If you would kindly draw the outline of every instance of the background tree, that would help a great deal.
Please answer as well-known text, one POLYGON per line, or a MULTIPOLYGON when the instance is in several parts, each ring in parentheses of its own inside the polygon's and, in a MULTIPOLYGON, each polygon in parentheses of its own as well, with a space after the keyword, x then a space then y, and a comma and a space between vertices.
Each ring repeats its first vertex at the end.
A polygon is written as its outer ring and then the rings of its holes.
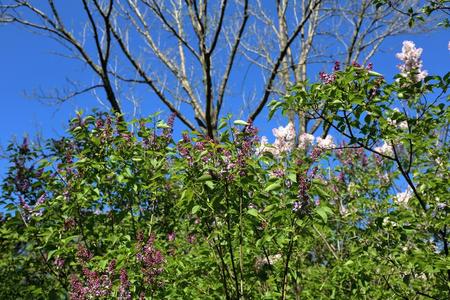
MULTIPOLYGON (((131 87, 143 85, 190 129, 198 129, 210 136, 214 136, 221 115, 227 108, 236 108, 233 98, 242 97, 247 104, 248 118, 255 119, 266 105, 271 95, 284 92, 293 83, 307 79, 309 65, 342 59, 345 65, 357 60, 364 63, 369 60, 387 37, 407 31, 408 17, 398 11, 415 5, 417 1, 395 1, 396 6, 384 6, 377 8, 372 0, 352 1, 308 0, 281 0, 268 4, 262 1, 238 0, 205 1, 189 0, 184 1, 140 0, 79 0, 79 9, 70 17, 62 2, 57 1, 7 0, 1 6, 3 22, 20 24, 45 34, 61 43, 72 57, 80 60, 90 68, 97 82, 92 85, 80 87, 66 95, 54 95, 61 101, 89 91, 103 90, 102 98, 106 98, 114 112, 122 112, 121 103, 126 95, 123 86, 131 87), (237 82, 241 82, 243 70, 257 68, 246 81, 246 92, 237 92, 237 82), (80 21, 73 22, 75 15, 80 21)), ((314 130, 319 126, 308 127, 308 120, 301 118, 301 132, 314 130)))

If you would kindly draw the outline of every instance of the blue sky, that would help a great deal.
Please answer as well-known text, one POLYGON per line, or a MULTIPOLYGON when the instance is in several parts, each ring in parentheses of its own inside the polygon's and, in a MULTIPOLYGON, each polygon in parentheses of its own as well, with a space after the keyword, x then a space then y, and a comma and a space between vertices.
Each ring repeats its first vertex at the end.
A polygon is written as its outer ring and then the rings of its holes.
MULTIPOLYGON (((89 93, 61 105, 51 105, 43 103, 32 97, 26 97, 23 93, 32 94, 34 90, 50 91, 55 88, 61 88, 67 85, 67 78, 88 82, 92 82, 92 73, 79 63, 53 53, 60 48, 57 43, 45 37, 30 32, 16 26, 0 26, 0 37, 3 42, 0 48, 0 101, 1 105, 0 114, 0 146, 5 147, 9 141, 15 138, 21 140, 24 135, 36 136, 41 135, 45 138, 64 135, 68 119, 73 117, 75 110, 82 109, 88 112, 100 105, 89 93)), ((382 49, 373 60, 375 70, 385 75, 388 80, 397 72, 396 66, 399 62, 395 57, 395 53, 400 52, 403 40, 411 40, 424 49, 423 54, 424 68, 431 74, 444 74, 450 70, 450 52, 447 47, 450 37, 449 31, 441 29, 430 33, 398 36, 390 38, 384 43, 382 49)), ((159 111, 164 109, 157 101, 145 103, 144 114, 159 111)), ((265 120, 265 116, 261 115, 256 124, 262 133, 271 136, 269 128, 265 120)), ((5 162, 0 160, 0 178, 3 177, 5 162)))

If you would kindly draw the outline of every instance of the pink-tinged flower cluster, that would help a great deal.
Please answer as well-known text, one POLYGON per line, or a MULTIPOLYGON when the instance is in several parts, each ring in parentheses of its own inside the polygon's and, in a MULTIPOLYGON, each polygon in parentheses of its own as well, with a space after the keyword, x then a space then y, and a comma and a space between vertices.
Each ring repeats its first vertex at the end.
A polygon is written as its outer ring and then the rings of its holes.
POLYGON ((334 82, 336 80, 336 76, 333 72, 333 74, 329 74, 324 72, 320 72, 319 75, 321 81, 326 84, 330 84, 334 82))
MULTIPOLYGON (((358 148, 346 147, 346 144, 342 143, 339 149, 335 151, 337 157, 342 164, 347 167, 351 167, 356 164, 356 165, 361 164, 365 168, 368 164, 368 158, 363 148, 358 148)), ((345 172, 339 172, 338 180, 343 182, 345 178, 345 172)))
POLYGON ((187 133, 183 133, 182 138, 182 140, 177 143, 177 148, 179 155, 187 160, 190 166, 192 166, 194 161, 190 149, 192 148, 191 141, 191 140, 188 134, 187 133))
POLYGON ((285 175, 285 170, 279 168, 277 169, 276 169, 270 172, 270 175, 273 177, 279 178, 283 178, 285 175))
POLYGON ((189 234, 187 237, 187 242, 190 244, 194 244, 196 240, 196 235, 194 234, 189 234))
POLYGON ((428 75, 427 71, 421 69, 422 65, 421 55, 423 50, 422 48, 416 48, 415 44, 411 41, 404 41, 403 43, 402 52, 396 54, 396 57, 401 60, 404 64, 398 65, 398 67, 402 75, 405 77, 411 78, 414 82, 418 82, 424 79, 428 75))
POLYGON ((302 133, 299 137, 299 141, 298 148, 302 149, 306 149, 311 145, 314 143, 315 138, 312 134, 306 133, 302 133))
MULTIPOLYGON (((317 174, 318 168, 317 166, 310 170, 306 170, 302 171, 297 174, 298 192, 297 196, 298 200, 293 202, 293 206, 292 211, 300 215, 306 214, 311 203, 310 201, 309 190, 311 186, 311 183, 314 178, 318 178, 317 174)), ((301 165, 305 162, 302 160, 298 160, 296 164, 301 165)), ((315 149, 320 149, 316 147, 315 149)))
MULTIPOLYGON (((247 159, 250 158, 254 150, 255 145, 259 142, 259 137, 257 136, 258 130, 253 124, 252 120, 248 120, 246 125, 244 129, 244 133, 236 140, 238 144, 238 153, 237 157, 236 164, 239 168, 239 175, 243 177, 246 173, 247 159)), ((230 163, 234 165, 233 161, 230 163)))
POLYGON ((176 233, 175 232, 171 232, 167 234, 167 238, 169 242, 170 242, 174 241, 176 237, 176 233))
POLYGON ((176 114, 175 113, 171 113, 167 121, 167 124, 168 128, 165 128, 163 131, 163 135, 166 139, 170 140, 172 138, 173 128, 176 116, 176 114))
MULTIPOLYGON (((295 148, 295 128, 293 123, 290 121, 286 127, 273 128, 273 133, 276 139, 273 144, 269 144, 267 137, 263 136, 259 146, 256 150, 256 155, 260 155, 265 152, 270 152, 276 157, 280 157, 283 153, 288 153, 295 148)), ((326 150, 334 149, 336 146, 333 141, 332 136, 328 135, 324 138, 319 137, 315 138, 312 134, 306 133, 302 133, 298 139, 298 148, 302 150, 308 150, 310 146, 314 146, 314 141, 317 142, 310 155, 313 160, 317 158, 326 150)))
MULTIPOLYGON (((321 81, 325 84, 331 84, 335 82, 337 77, 336 76, 336 72, 340 71, 341 67, 340 62, 336 61, 333 68, 333 73, 319 72, 319 77, 321 81)), ((353 61, 351 65, 356 68, 363 68, 360 64, 355 61, 353 61)), ((371 71, 373 68, 373 64, 369 63, 365 68, 367 71, 371 71)))

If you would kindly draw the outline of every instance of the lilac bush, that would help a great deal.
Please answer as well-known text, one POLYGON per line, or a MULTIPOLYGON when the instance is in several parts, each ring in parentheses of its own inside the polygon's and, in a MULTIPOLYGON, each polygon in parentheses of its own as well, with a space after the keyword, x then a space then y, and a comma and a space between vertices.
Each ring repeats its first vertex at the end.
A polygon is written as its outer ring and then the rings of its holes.
POLYGON ((304 299, 330 298, 418 299, 422 297, 444 299, 449 295, 448 244, 448 150, 448 107, 442 97, 448 90, 450 75, 417 78, 421 68, 420 51, 407 43, 402 72, 390 84, 370 67, 335 65, 332 75, 312 84, 298 83, 282 101, 272 103, 272 109, 283 112, 296 112, 318 121, 315 131, 296 131, 300 126, 295 120, 272 130, 273 137, 260 137, 252 121, 236 120, 233 126, 222 126, 214 139, 195 132, 184 132, 178 141, 173 134, 175 115, 169 116, 166 122, 155 116, 125 124, 120 116, 102 113, 85 116, 79 113, 70 123, 67 137, 40 145, 26 140, 9 147, 10 167, 2 186, 0 230, 0 298, 71 299, 304 299))

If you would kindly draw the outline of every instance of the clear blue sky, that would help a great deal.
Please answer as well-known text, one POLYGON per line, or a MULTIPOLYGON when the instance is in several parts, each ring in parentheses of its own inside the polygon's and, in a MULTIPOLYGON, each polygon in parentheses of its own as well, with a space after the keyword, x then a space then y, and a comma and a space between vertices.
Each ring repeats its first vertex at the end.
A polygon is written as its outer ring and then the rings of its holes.
MULTIPOLYGON (((91 82, 92 78, 91 72, 83 67, 82 64, 51 53, 61 49, 56 43, 45 37, 28 32, 21 27, 13 26, 0 26, 0 37, 2 41, 0 48, 0 144, 3 148, 9 141, 15 137, 20 140, 27 134, 33 137, 41 133, 45 138, 63 135, 65 131, 68 119, 74 116, 74 110, 79 109, 89 112, 92 108, 101 106, 89 93, 61 105, 51 105, 45 104, 35 99, 24 97, 25 92, 31 94, 33 90, 40 89, 46 91, 67 86, 66 78, 77 79, 86 82, 91 82)), ((397 72, 396 66, 399 62, 395 57, 395 53, 400 52, 403 40, 411 40, 424 49, 423 54, 424 68, 431 74, 443 74, 450 70, 450 52, 447 47, 450 37, 449 30, 440 30, 431 33, 416 35, 406 35, 389 38, 382 47, 383 51, 379 52, 373 61, 376 71, 385 74, 388 79, 397 72)), ((271 136, 270 131, 265 122, 265 116, 260 116, 257 125, 262 133, 271 136)), ((146 101, 145 112, 155 112, 164 108, 158 104, 153 105, 146 101)), ((5 161, 0 161, 0 179, 4 176, 5 161)))

